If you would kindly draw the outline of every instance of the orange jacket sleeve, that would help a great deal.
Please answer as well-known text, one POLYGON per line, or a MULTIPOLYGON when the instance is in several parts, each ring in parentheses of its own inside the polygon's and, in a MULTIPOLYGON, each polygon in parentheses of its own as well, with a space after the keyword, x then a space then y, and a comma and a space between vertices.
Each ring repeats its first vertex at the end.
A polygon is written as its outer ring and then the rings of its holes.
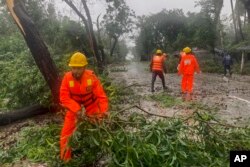
POLYGON ((183 70, 184 64, 183 65, 184 62, 182 58, 181 60, 178 66, 179 66, 178 75, 179 75, 183 74, 183 70))
POLYGON ((108 109, 108 99, 105 92, 104 91, 103 87, 99 79, 93 74, 94 83, 93 84, 93 92, 94 94, 97 98, 97 103, 101 112, 106 112, 108 109))
POLYGON ((60 89, 60 101, 63 107, 64 107, 71 111, 76 112, 80 110, 81 110, 81 106, 74 100, 70 97, 69 80, 67 79, 67 75, 65 75, 62 81, 60 89))
POLYGON ((200 70, 198 62, 196 58, 194 56, 195 67, 195 71, 198 73, 200 73, 200 70))

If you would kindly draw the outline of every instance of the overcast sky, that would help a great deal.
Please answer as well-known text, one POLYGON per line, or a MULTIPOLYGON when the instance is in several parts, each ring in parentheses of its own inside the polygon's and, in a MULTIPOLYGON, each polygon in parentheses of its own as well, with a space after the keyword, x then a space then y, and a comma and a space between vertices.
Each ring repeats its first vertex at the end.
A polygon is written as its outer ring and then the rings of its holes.
MULTIPOLYGON (((200 8, 199 7, 195 7, 195 2, 198 0, 125 0, 130 8, 134 10, 136 15, 148 15, 160 12, 164 9, 170 10, 171 9, 182 9, 186 14, 188 11, 193 12, 199 12, 200 8)), ((106 5, 104 1, 105 0, 89 0, 88 3, 89 8, 91 13, 92 19, 95 22, 98 15, 100 14, 104 15, 105 13, 106 5)), ((66 2, 59 1, 62 3, 55 3, 57 4, 57 8, 64 14, 69 15, 69 17, 74 18, 80 20, 78 16, 64 3, 66 2)), ((220 18, 224 18, 224 16, 228 16, 231 14, 230 1, 231 0, 224 0, 224 5, 222 9, 222 17, 220 18)), ((80 0, 79 3, 81 5, 80 0)), ((82 6, 79 8, 83 8, 82 6)), ((235 2, 235 0, 232 1, 235 2)))
MULTIPOLYGON (((138 15, 148 15, 160 12, 164 9, 170 10, 171 9, 183 9, 183 10, 186 14, 188 11, 193 12, 199 12, 200 8, 199 7, 195 7, 195 2, 198 0, 125 0, 130 8, 134 10, 137 16, 138 15)), ((100 14, 104 14, 106 6, 104 1, 96 0, 89 0, 89 6, 91 14, 93 18, 93 20, 100 14)), ((66 2, 62 2, 56 5, 60 8, 60 11, 68 13, 71 13, 70 16, 74 17, 75 13, 71 11, 69 7, 64 3, 66 2)), ((224 6, 222 9, 222 15, 227 15, 231 14, 230 4, 230 0, 224 0, 224 6)))
MULTIPOLYGON (((183 10, 185 13, 189 11, 192 12, 199 12, 200 10, 200 8, 199 7, 195 7, 195 2, 198 0, 126 0, 127 4, 135 11, 137 15, 146 15, 151 13, 155 13, 159 12, 163 9, 168 9, 166 10, 173 9, 183 9, 183 10)), ((224 5, 223 9, 222 14, 229 13, 230 11, 230 0, 224 0, 224 5)))

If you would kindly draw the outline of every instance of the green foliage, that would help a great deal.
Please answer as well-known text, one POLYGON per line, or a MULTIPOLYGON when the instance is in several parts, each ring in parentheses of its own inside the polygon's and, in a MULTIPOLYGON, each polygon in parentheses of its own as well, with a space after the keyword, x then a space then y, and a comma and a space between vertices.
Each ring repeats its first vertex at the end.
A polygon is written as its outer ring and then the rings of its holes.
POLYGON ((147 17, 143 17, 139 18, 139 22, 138 26, 140 29, 140 33, 138 37, 136 39, 136 47, 137 53, 141 58, 141 60, 149 60, 151 55, 155 49, 159 48, 165 50, 169 52, 173 51, 180 47, 184 47, 181 44, 186 41, 185 40, 180 43, 175 43, 177 36, 179 41, 183 38, 183 34, 186 34, 186 31, 185 26, 186 22, 185 20, 186 18, 182 10, 178 9, 174 9, 176 10, 170 10, 168 11, 164 10, 156 14, 147 17))
POLYGON ((169 55, 166 61, 165 60, 165 65, 167 68, 167 72, 170 73, 176 73, 177 71, 177 67, 179 63, 179 58, 174 56, 169 55))
POLYGON ((223 73, 223 66, 221 62, 214 61, 213 59, 207 59, 199 62, 200 68, 202 72, 211 73, 223 73))
POLYGON ((149 60, 155 49, 159 48, 167 52, 172 52, 177 50, 181 50, 185 46, 195 47, 206 48, 210 49, 214 47, 216 36, 215 27, 210 16, 203 13, 188 13, 188 16, 184 15, 183 11, 179 9, 171 10, 168 11, 164 10, 156 14, 150 16, 144 17, 139 18, 139 22, 138 26, 140 29, 139 35, 136 39, 136 47, 137 55, 143 60, 149 60))
POLYGON ((193 46, 198 46, 196 47, 202 48, 213 49, 214 45, 215 45, 216 35, 215 31, 216 25, 213 23, 211 18, 206 15, 202 13, 195 14, 193 13, 189 13, 188 22, 187 28, 188 28, 189 43, 193 46))
POLYGON ((5 152, 1 147, 0 156, 0 165, 16 162, 26 159, 30 160, 32 162, 41 162, 41 163, 45 162, 50 164, 53 166, 55 166, 59 164, 59 139, 60 127, 57 125, 51 124, 43 127, 40 127, 36 126, 24 129, 20 135, 16 144, 16 145, 9 150, 5 150, 5 152))
POLYGON ((233 66, 232 72, 238 74, 249 75, 250 73, 250 62, 249 61, 245 63, 244 66, 242 73, 241 74, 240 67, 241 66, 240 63, 235 64, 237 63, 235 63, 233 66))
MULTIPOLYGON (((190 119, 193 123, 191 124, 179 119, 161 120, 154 120, 148 121, 144 116, 135 113, 126 117, 121 115, 113 114, 107 119, 97 124, 90 123, 87 119, 78 125, 78 129, 74 134, 71 139, 70 145, 72 146, 73 150, 74 159, 67 164, 63 164, 59 159, 58 141, 59 130, 58 126, 50 125, 40 128, 34 128, 26 129, 21 135, 20 140, 15 147, 5 152, 1 151, 0 162, 4 164, 8 162, 18 161, 24 158, 32 162, 46 163, 50 166, 85 166, 97 164, 101 161, 107 166, 176 166, 229 166, 229 161, 228 159, 230 150, 245 150, 250 149, 250 143, 248 139, 250 136, 250 130, 226 127, 210 123, 215 121, 212 115, 207 111, 199 111, 197 110, 190 119)), ((198 105, 197 109, 201 108, 198 105)))
POLYGON ((172 107, 177 105, 181 103, 182 102, 181 100, 174 97, 165 93, 161 93, 159 94, 154 94, 149 96, 149 98, 150 98, 155 101, 159 102, 163 107, 172 107))
POLYGON ((119 38, 122 34, 131 32, 133 25, 133 17, 135 17, 134 11, 133 11, 129 8, 124 0, 106 0, 107 4, 108 2, 108 6, 106 12, 106 13, 103 18, 104 18, 103 24, 106 29, 106 31, 112 39, 113 38, 119 38))
POLYGON ((5 41, 0 44, 0 58, 1 56, 0 65, 1 63, 0 70, 0 77, 3 79, 0 83, 1 90, 0 99, 3 102, 1 108, 5 108, 10 109, 26 106, 37 103, 48 105, 48 101, 50 97, 50 92, 43 79, 43 78, 33 60, 23 40, 21 40, 20 35, 15 34, 14 36, 0 38, 0 41, 5 41))
MULTIPOLYGON (((0 105, 1 110, 6 110, 24 107, 37 103, 45 105, 49 105, 51 96, 50 91, 43 77, 37 67, 21 34, 14 23, 12 18, 8 14, 5 8, 1 8, 0 15, 1 19, 0 20, 1 33, 0 42, 0 76, 2 80, 0 83, 1 88, 0 105)), ((59 68, 59 72, 66 70, 67 63, 70 55, 67 53, 71 53, 76 50, 84 50, 88 53, 90 53, 86 35, 82 26, 78 23, 66 17, 60 18, 61 16, 57 15, 53 3, 46 3, 43 1, 25 0, 25 7, 28 13, 34 21, 34 23, 48 47, 52 56, 52 57, 59 68)))
MULTIPOLYGON (((51 124, 40 127, 29 128, 22 131, 16 145, 9 150, 0 149, 0 159, 1 165, 16 163, 25 159, 31 162, 46 164, 51 167, 55 166, 87 166, 100 164, 111 167, 122 166, 214 166, 229 166, 228 158, 230 150, 245 150, 250 149, 250 143, 248 139, 250 136, 250 129, 243 129, 233 128, 229 126, 222 126, 216 123, 217 121, 212 114, 217 110, 198 103, 189 103, 187 107, 196 111, 186 120, 176 118, 168 119, 158 119, 156 120, 148 119, 144 116, 136 113, 128 114, 123 110, 110 113, 110 116, 97 124, 95 124, 87 118, 83 121, 77 124, 77 131, 75 131, 70 141, 73 151, 73 160, 65 164, 59 159, 59 132, 61 127, 51 124)), ((102 76, 103 84, 110 99, 112 106, 123 103, 124 98, 128 96, 132 102, 131 96, 132 92, 127 88, 114 86, 105 76, 102 76)), ((158 101, 166 107, 170 107, 181 102, 170 96, 163 96, 163 93, 158 96, 150 97, 158 101)))
POLYGON ((133 96, 135 95, 133 91, 127 87, 117 86, 111 83, 111 80, 108 78, 103 76, 101 77, 101 81, 103 85, 103 86, 108 97, 110 102, 110 110, 117 109, 119 109, 121 104, 125 104, 129 103, 134 100, 135 97, 133 96))

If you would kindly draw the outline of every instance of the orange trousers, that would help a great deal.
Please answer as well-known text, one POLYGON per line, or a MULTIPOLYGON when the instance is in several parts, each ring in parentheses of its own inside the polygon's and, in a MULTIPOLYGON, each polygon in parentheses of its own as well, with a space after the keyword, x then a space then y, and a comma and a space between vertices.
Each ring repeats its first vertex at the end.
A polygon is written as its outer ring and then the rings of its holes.
POLYGON ((181 83, 182 93, 192 93, 193 89, 193 85, 194 75, 183 75, 181 83))
MULTIPOLYGON (((60 141, 60 157, 62 160, 67 162, 68 161, 71 159, 71 149, 68 145, 69 140, 71 136, 76 129, 76 125, 77 121, 76 113, 75 113, 71 111, 67 111, 66 113, 64 122, 63 127, 61 132, 60 141)), ((85 113, 87 117, 93 118, 95 119, 96 114, 101 117, 105 114, 103 113, 96 112, 100 110, 99 109, 97 106, 95 106, 93 107, 85 113)))

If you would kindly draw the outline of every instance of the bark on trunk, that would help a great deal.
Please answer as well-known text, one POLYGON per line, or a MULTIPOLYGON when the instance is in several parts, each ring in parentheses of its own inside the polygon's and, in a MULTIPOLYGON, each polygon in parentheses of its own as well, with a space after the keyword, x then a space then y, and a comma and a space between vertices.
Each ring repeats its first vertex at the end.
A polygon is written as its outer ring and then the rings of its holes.
POLYGON ((106 59, 106 55, 104 51, 104 48, 103 43, 101 37, 101 31, 99 25, 99 20, 100 14, 97 18, 97 36, 100 52, 101 50, 101 54, 103 65, 106 66, 107 64, 106 59))
POLYGON ((93 26, 92 27, 92 22, 88 8, 86 2, 83 0, 82 1, 82 2, 84 6, 85 11, 88 18, 88 21, 84 16, 76 7, 72 2, 73 1, 68 0, 64 0, 76 13, 82 20, 85 26, 87 33, 88 31, 89 38, 89 42, 91 47, 93 51, 94 57, 97 63, 98 68, 98 72, 102 73, 103 69, 103 65, 101 60, 100 55, 98 52, 98 47, 94 33, 93 26))
POLYGON ((6 0, 6 3, 11 14, 22 34, 28 46, 37 65, 45 80, 49 86, 52 93, 53 99, 54 104, 57 104, 51 109, 42 106, 38 104, 32 106, 17 110, 3 113, 0 114, 0 126, 12 123, 12 122, 26 118, 32 117, 37 115, 44 114, 50 111, 58 109, 59 99, 59 91, 60 81, 58 72, 54 63, 46 46, 36 28, 33 22, 28 15, 24 8, 22 1, 14 0, 6 0))
POLYGON ((234 1, 230 0, 231 5, 232 15, 233 22, 235 34, 235 41, 238 41, 237 30, 236 25, 236 21, 234 11, 233 2, 234 1))
POLYGON ((14 122, 20 120, 27 118, 28 118, 39 115, 47 113, 50 111, 49 108, 41 106, 41 105, 36 104, 22 109, 12 111, 3 113, 0 114, 0 126, 6 125, 14 122))
POLYGON ((235 5, 236 13, 235 11, 237 20, 239 30, 239 34, 241 39, 239 40, 244 41, 244 35, 242 29, 242 24, 240 16, 239 5, 239 1, 234 2, 237 3, 235 5))
POLYGON ((99 51, 97 41, 94 33, 92 20, 90 14, 89 9, 85 0, 82 0, 82 3, 84 7, 86 15, 88 19, 87 18, 89 29, 91 36, 93 47, 93 55, 94 53, 97 59, 98 70, 101 74, 102 73, 104 69, 100 54, 99 55, 99 51))
POLYGON ((110 56, 112 57, 116 46, 118 41, 118 38, 116 37, 114 37, 114 41, 112 47, 110 51, 110 56))
POLYGON ((59 102, 59 83, 60 85, 59 75, 57 71, 56 67, 52 59, 47 47, 43 41, 33 22, 28 15, 24 8, 22 1, 18 0, 6 0, 9 9, 23 36, 28 46, 37 65, 44 78, 49 86, 52 93, 54 103, 58 104, 59 102))

